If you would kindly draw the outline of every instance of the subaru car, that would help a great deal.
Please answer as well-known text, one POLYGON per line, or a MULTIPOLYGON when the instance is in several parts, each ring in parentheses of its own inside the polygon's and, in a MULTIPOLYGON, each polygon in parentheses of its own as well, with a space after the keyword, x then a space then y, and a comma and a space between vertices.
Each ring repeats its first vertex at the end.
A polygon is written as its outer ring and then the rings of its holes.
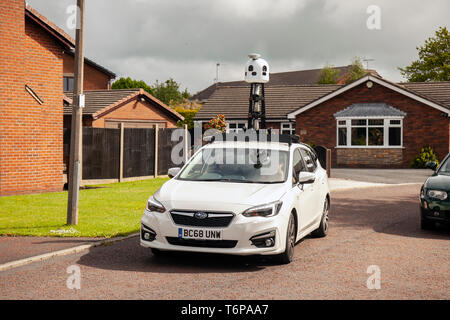
POLYGON ((448 225, 450 225, 450 153, 443 161, 439 167, 438 167, 436 162, 428 162, 427 167, 435 171, 435 173, 427 179, 421 189, 420 196, 421 218, 421 229, 434 229, 436 222, 448 225))
POLYGON ((222 142, 217 141, 206 145, 196 152, 182 168, 170 168, 169 175, 172 179, 163 184, 160 189, 150 197, 141 220, 141 234, 140 243, 143 247, 150 248, 155 255, 161 254, 165 251, 184 251, 241 255, 271 255, 277 257, 280 263, 290 263, 293 258, 295 244, 301 239, 310 234, 319 237, 325 237, 328 231, 330 196, 327 173, 321 166, 314 150, 305 144, 297 143, 267 142, 222 142))

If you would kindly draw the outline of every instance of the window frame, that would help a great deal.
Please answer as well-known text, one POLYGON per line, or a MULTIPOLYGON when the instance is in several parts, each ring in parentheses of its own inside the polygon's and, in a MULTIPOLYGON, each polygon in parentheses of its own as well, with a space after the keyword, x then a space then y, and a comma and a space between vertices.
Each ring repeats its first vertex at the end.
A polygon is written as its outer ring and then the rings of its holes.
POLYGON ((239 124, 244 124, 244 128, 248 128, 247 127, 248 122, 246 121, 228 121, 230 122, 226 122, 226 133, 237 133, 244 129, 242 129, 237 127, 239 124), (230 128, 230 124, 236 126, 236 128, 230 128))
POLYGON ((281 122, 280 125, 280 132, 282 135, 284 130, 289 131, 289 133, 287 133, 292 135, 295 134, 295 123, 291 122, 281 122), (289 125, 289 128, 283 128, 284 125, 289 125))
POLYGON ((379 148, 388 149, 403 148, 403 134, 404 130, 403 125, 403 117, 342 117, 336 118, 336 148, 379 148), (383 145, 369 145, 369 128, 377 128, 383 128, 383 145), (352 145, 352 128, 366 128, 366 145, 352 145), (389 128, 400 128, 400 145, 389 145, 389 128), (346 145, 339 145, 339 129, 343 128, 347 129, 346 130, 346 145), (367 124, 363 125, 352 125, 352 120, 365 120, 367 124), (369 122, 371 120, 384 120, 383 125, 370 125, 369 122), (391 120, 399 121, 399 124, 391 124, 391 120))

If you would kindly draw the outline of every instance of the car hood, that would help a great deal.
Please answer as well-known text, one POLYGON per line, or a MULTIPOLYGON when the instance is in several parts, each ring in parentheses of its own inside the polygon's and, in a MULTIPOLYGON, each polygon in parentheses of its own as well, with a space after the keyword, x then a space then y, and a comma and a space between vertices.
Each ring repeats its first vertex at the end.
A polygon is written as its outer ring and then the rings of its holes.
POLYGON ((436 189, 441 190, 450 191, 450 176, 442 174, 438 174, 440 175, 434 175, 428 178, 423 186, 428 189, 436 189))
POLYGON ((286 184, 264 184, 242 183, 185 181, 173 179, 165 183, 154 196, 168 209, 180 209, 222 211, 227 211, 240 212, 252 206, 263 204, 279 200, 285 192, 286 184))

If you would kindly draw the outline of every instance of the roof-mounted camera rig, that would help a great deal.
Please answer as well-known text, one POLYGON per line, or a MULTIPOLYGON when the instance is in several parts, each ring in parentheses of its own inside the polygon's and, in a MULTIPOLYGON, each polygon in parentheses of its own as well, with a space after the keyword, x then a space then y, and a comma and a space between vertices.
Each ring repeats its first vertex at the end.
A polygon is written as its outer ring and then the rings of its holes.
POLYGON ((219 141, 268 142, 276 142, 292 144, 293 143, 300 143, 300 139, 299 135, 283 134, 274 133, 270 128, 266 130, 266 114, 264 88, 264 84, 269 81, 269 66, 266 60, 262 59, 260 54, 253 53, 248 55, 250 59, 247 62, 245 72, 245 81, 251 85, 250 90, 248 118, 248 126, 243 132, 229 133, 216 133, 203 139, 206 143, 211 143, 215 141, 219 141))
POLYGON ((264 89, 264 84, 269 81, 269 66, 266 60, 262 59, 259 54, 254 53, 248 55, 250 59, 247 61, 245 72, 245 81, 251 84, 249 101, 248 122, 247 128, 257 130, 266 128, 265 102, 264 89))

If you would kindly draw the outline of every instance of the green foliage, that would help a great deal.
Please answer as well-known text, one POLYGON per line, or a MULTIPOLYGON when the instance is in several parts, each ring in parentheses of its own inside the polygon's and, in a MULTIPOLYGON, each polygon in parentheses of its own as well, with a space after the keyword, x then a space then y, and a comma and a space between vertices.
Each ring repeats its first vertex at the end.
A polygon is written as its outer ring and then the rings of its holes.
POLYGON ((423 46, 417 47, 419 59, 404 68, 398 68, 403 76, 410 82, 433 81, 450 81, 450 34, 446 27, 440 27, 435 33, 435 37, 428 38, 423 46))
POLYGON ((174 80, 171 78, 161 83, 157 81, 156 82, 153 87, 154 92, 154 96, 163 102, 168 105, 174 105, 180 103, 182 103, 185 99, 189 99, 191 95, 187 91, 187 89, 180 91, 180 85, 174 80))
POLYGON ((153 95, 154 93, 152 88, 143 81, 141 80, 134 80, 129 77, 126 78, 122 77, 121 78, 114 82, 111 87, 113 89, 136 89, 141 88, 145 90, 147 92, 153 95))
POLYGON ((439 165, 439 160, 437 156, 434 152, 432 147, 431 146, 427 146, 422 148, 420 152, 411 162, 411 167, 414 168, 426 168, 426 163, 430 161, 434 161, 435 162, 439 165))
POLYGON ((347 84, 361 78, 362 77, 366 75, 367 71, 365 70, 360 57, 354 57, 352 61, 350 70, 347 78, 345 83, 347 84))
POLYGON ((113 83, 111 87, 113 89, 134 89, 141 88, 155 97, 160 100, 167 105, 176 105, 184 102, 191 97, 190 93, 186 89, 183 91, 180 90, 180 85, 174 80, 172 78, 161 83, 158 81, 152 86, 147 85, 144 81, 140 80, 134 80, 129 77, 126 78, 122 77, 113 83))
POLYGON ((321 71, 319 77, 318 84, 335 84, 338 82, 339 70, 340 69, 335 69, 333 65, 326 65, 321 71))
POLYGON ((182 127, 183 125, 187 124, 188 129, 193 129, 194 127, 194 118, 199 109, 186 109, 182 107, 176 107, 175 110, 176 111, 182 115, 185 119, 182 121, 178 121, 177 124, 178 127, 182 127))

